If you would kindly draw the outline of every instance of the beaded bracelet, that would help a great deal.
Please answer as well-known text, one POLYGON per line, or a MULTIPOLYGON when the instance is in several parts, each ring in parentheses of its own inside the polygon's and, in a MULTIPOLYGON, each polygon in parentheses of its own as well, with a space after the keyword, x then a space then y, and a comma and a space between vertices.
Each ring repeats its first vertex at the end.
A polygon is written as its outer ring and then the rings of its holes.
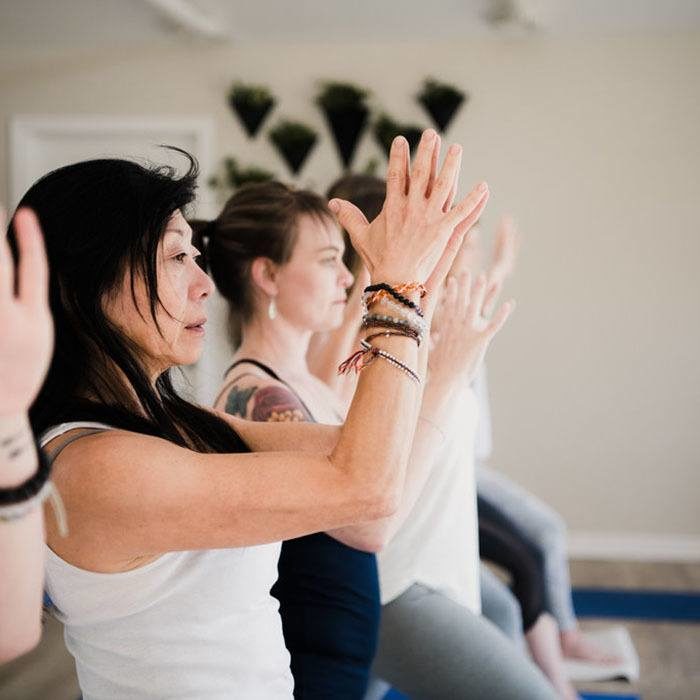
POLYGON ((406 373, 416 384, 421 385, 421 380, 419 375, 399 359, 390 353, 374 346, 364 340, 359 344, 368 352, 375 356, 381 357, 406 373))
MULTIPOLYGON (((366 366, 371 363, 374 357, 369 355, 365 348, 357 351, 339 365, 338 370, 338 374, 346 374, 353 368, 357 374, 366 366)), ((363 342, 369 343, 369 341, 378 337, 383 336, 387 337, 394 336, 399 336, 408 337, 414 340, 420 345, 420 341, 417 337, 414 332, 408 329, 398 329, 400 330, 387 331, 387 330, 375 333, 365 338, 363 342)))
MULTIPOLYGON (((393 312, 397 313, 402 320, 413 322, 423 335, 427 332, 428 328, 427 322, 421 317, 416 314, 410 309, 389 297, 381 300, 382 305, 390 308, 393 312)), ((363 305, 365 315, 369 315, 371 313, 367 306, 363 305)))
MULTIPOLYGON (((395 288, 385 283, 379 283, 366 287, 364 291, 363 299, 368 307, 388 294, 405 306, 414 310, 419 316, 423 317, 423 312, 421 308, 395 288)), ((403 285, 398 288, 406 290, 409 285, 403 285)), ((424 289, 421 284, 421 297, 424 296, 424 289)), ((419 287, 413 287, 417 291, 419 287)), ((412 286, 417 283, 411 283, 412 286)))

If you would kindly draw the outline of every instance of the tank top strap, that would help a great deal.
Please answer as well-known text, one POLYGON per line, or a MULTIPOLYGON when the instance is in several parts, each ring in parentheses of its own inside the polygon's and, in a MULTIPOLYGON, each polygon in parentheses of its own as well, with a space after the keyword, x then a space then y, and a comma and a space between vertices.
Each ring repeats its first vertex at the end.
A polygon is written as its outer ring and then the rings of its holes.
POLYGON ((113 430, 112 426, 105 424, 90 422, 70 422, 54 426, 46 430, 39 439, 39 443, 49 464, 51 466, 64 449, 71 444, 81 438, 109 430, 113 430), (72 436, 58 447, 52 450, 46 450, 45 446, 56 438, 72 430, 81 430, 78 434, 72 436))

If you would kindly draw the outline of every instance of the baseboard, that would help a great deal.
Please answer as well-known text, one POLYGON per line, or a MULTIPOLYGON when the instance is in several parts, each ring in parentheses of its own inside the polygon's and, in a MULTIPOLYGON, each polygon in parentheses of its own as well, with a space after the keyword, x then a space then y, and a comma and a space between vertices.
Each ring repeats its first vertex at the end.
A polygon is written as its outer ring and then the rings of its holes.
POLYGON ((700 535, 665 535, 593 532, 570 532, 568 538, 569 557, 573 559, 586 559, 684 562, 693 561, 700 562, 700 535))

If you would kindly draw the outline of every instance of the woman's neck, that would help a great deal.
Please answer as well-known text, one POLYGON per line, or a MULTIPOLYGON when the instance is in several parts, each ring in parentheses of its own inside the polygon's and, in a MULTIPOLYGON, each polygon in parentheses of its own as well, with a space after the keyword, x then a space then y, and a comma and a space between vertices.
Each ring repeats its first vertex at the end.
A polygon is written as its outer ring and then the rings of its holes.
POLYGON ((238 358, 247 357, 261 361, 283 376, 291 377, 308 375, 307 353, 312 332, 294 327, 283 318, 279 316, 273 320, 266 317, 254 319, 242 328, 242 343, 234 355, 238 358))

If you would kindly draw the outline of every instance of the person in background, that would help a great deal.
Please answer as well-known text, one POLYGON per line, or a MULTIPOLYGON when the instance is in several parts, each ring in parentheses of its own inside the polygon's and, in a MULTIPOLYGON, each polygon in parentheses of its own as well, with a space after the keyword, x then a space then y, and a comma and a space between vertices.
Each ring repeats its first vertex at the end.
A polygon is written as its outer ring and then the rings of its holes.
POLYGON ((53 327, 47 299, 47 262, 42 238, 34 214, 25 208, 14 215, 17 236, 18 260, 15 266, 5 233, 6 227, 4 210, 0 209, 0 326, 3 330, 0 345, 0 557, 2 571, 0 578, 0 664, 30 651, 38 642, 41 635, 42 594, 44 577, 44 544, 42 501, 51 493, 50 470, 39 458, 28 416, 29 407, 39 390, 50 361, 53 344, 53 327))
MULTIPOLYGON (((556 620, 562 653, 567 658, 603 663, 615 663, 618 659, 598 648, 579 628, 573 606, 567 554, 566 525, 562 517, 550 506, 487 464, 492 452, 491 414, 485 364, 475 378, 474 385, 480 408, 480 417, 476 440, 477 486, 479 509, 496 521, 511 541, 519 541, 523 551, 527 550, 542 582, 534 585, 540 588, 544 607, 556 620)), ((487 275, 490 289, 499 290, 514 271, 519 247, 519 238, 511 217, 503 217, 499 223, 495 233, 493 249, 487 275)), ((465 244, 469 268, 474 273, 484 268, 484 253, 480 227, 476 225, 465 244)))
MULTIPOLYGON (((308 191, 294 190, 279 183, 246 186, 232 197, 214 222, 192 222, 207 238, 207 254, 215 281, 229 302, 231 315, 241 325, 241 341, 216 405, 236 415, 260 421, 323 421, 336 424, 344 420, 345 408, 331 390, 310 373, 307 364, 309 338, 316 332, 331 332, 341 325, 346 308, 346 290, 354 281, 342 261, 344 248, 342 235, 321 198, 308 191)), ((401 504, 395 516, 380 522, 312 535, 283 543, 274 595, 278 597, 295 683, 296 698, 363 698, 376 644, 379 604, 376 564, 374 555, 401 525, 436 460, 443 434, 441 426, 451 419, 454 387, 477 366, 493 333, 504 322, 507 305, 496 317, 495 324, 476 334, 467 326, 462 306, 468 299, 451 290, 440 314, 454 315, 453 333, 445 333, 431 346, 431 370, 426 387, 401 504)), ((496 665, 484 671, 482 688, 505 686, 521 689, 528 682, 517 661, 507 675, 496 665)), ((473 549, 476 558, 475 525, 473 549)))

